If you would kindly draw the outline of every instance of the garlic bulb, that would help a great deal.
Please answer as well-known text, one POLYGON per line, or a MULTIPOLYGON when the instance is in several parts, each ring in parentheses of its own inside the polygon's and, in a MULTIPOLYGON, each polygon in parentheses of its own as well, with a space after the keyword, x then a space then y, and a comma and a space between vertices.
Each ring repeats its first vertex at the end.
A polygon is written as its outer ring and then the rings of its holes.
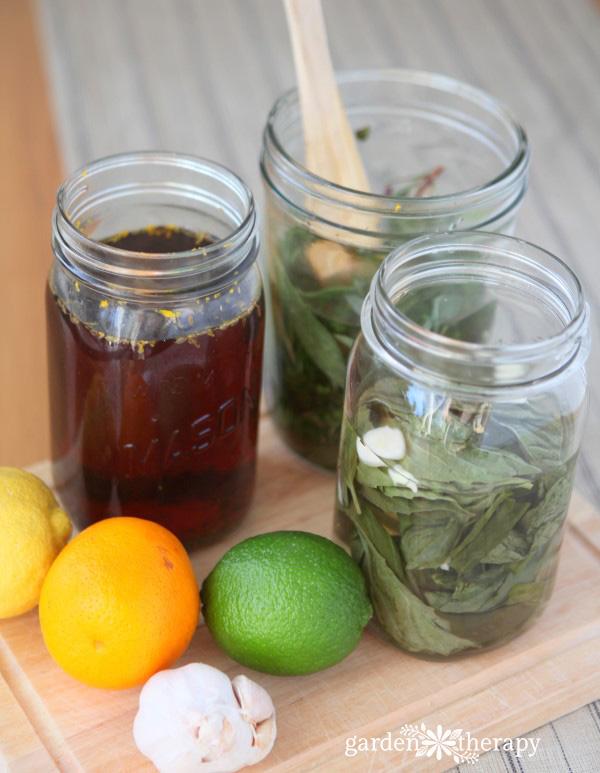
POLYGON ((194 663, 176 669, 161 671, 150 678, 141 691, 138 712, 134 720, 133 733, 135 742, 140 752, 150 759, 160 773, 232 773, 260 761, 271 751, 276 735, 275 711, 270 696, 262 687, 244 676, 237 676, 231 681, 226 674, 206 664, 194 663))

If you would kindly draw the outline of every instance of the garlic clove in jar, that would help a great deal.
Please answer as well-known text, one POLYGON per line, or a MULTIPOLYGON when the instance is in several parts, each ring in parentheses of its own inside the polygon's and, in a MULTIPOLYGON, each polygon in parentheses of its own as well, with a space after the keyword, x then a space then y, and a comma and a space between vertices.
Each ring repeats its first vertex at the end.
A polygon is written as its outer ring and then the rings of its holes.
POLYGON ((361 462, 370 467, 381 467, 386 465, 385 460, 398 461, 406 455, 406 443, 403 432, 398 428, 387 426, 381 426, 367 431, 362 438, 356 437, 356 447, 358 456, 361 462))
POLYGON ((158 672, 148 681, 141 692, 138 712, 134 721, 134 740, 140 752, 149 758, 161 773, 231 773, 264 758, 272 748, 276 733, 275 714, 272 702, 266 691, 246 677, 235 677, 235 689, 227 675, 206 664, 194 663, 180 668, 158 672))
POLYGON ((406 453, 406 444, 403 432, 398 428, 387 426, 383 426, 369 430, 366 432, 362 439, 366 447, 379 457, 396 461, 402 459, 406 453))
POLYGON ((356 448, 358 456, 361 462, 367 466, 372 467, 380 467, 385 466, 385 461, 378 456, 369 448, 364 444, 360 437, 356 437, 356 448))
POLYGON ((388 468, 388 473, 394 486, 404 486, 410 489, 414 494, 418 493, 418 480, 410 473, 398 464, 396 464, 388 468))

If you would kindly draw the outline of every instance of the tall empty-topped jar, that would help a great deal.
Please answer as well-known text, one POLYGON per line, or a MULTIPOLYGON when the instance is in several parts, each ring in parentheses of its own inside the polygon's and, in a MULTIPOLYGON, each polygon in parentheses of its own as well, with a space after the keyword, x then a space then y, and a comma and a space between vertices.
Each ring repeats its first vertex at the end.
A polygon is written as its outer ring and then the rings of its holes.
POLYGON ((274 420, 288 446, 311 463, 334 470, 337 458, 347 356, 360 327, 360 309, 374 273, 391 249, 417 236, 456 229, 480 229, 510 232, 526 188, 529 153, 525 132, 509 111, 489 94, 444 76, 406 70, 374 70, 342 73, 337 79, 345 109, 355 133, 372 192, 353 191, 316 176, 304 167, 304 139, 298 93, 294 89, 276 101, 265 127, 261 166, 267 201, 265 225, 272 307, 273 342, 268 358, 269 394, 274 420))
POLYGON ((234 527, 248 510, 254 487, 264 321, 263 289, 256 261, 259 245, 253 196, 243 181, 226 168, 206 160, 178 154, 149 152, 114 156, 93 163, 75 173, 59 188, 51 238, 55 259, 48 278, 47 307, 52 459, 55 486, 70 516, 80 528, 105 517, 124 515, 146 518, 165 525, 188 545, 213 539, 234 527))

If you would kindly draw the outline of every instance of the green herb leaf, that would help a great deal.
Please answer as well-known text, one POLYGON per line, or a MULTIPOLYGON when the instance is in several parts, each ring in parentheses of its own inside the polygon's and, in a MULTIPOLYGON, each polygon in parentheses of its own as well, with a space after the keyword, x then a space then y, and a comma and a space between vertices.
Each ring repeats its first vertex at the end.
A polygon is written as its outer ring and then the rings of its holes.
POLYGON ((311 311, 289 279, 281 263, 277 263, 276 268, 278 287, 281 294, 287 319, 307 353, 315 364, 335 385, 343 387, 345 383, 346 373, 346 362, 332 334, 319 321, 311 311))
POLYGON ((469 577, 459 577, 451 597, 438 608, 446 614, 472 614, 485 612, 493 609, 506 600, 506 597, 513 582, 512 578, 507 574, 503 567, 492 566, 488 567, 481 567, 469 577))
POLYGON ((357 464, 356 434, 350 422, 344 416, 343 423, 343 429, 339 465, 342 475, 341 483, 343 490, 343 502, 347 507, 351 502, 359 514, 361 510, 359 502, 356 492, 354 481, 356 472, 357 464))
POLYGON ((507 536, 513 527, 530 507, 527 503, 517 503, 513 498, 507 498, 506 494, 500 494, 494 503, 478 521, 466 537, 453 552, 450 558, 450 563, 458 572, 465 572, 480 562, 486 564, 486 558, 507 536))
POLYGON ((356 512, 349 514, 361 537, 362 544, 365 550, 370 549, 376 550, 386 563, 390 570, 399 578, 405 579, 405 571, 401 555, 397 550, 393 539, 378 521, 368 507, 364 506, 359 516, 356 512))
POLYGON ((401 547, 408 570, 417 569, 434 568, 438 567, 447 561, 453 549, 461 531, 461 522, 454 517, 449 509, 417 514, 412 520, 412 524, 401 537, 401 547))
POLYGON ((425 481, 430 488, 434 484, 446 484, 447 490, 463 490, 477 484, 499 485, 507 482, 511 483, 526 482, 526 476, 538 474, 540 470, 517 456, 497 450, 481 450, 476 447, 467 447, 457 453, 450 450, 443 444, 434 442, 428 437, 420 437, 407 434, 409 452, 401 465, 420 481, 425 481))
POLYGON ((534 535, 530 552, 534 552, 548 543, 553 538, 564 523, 572 490, 572 478, 563 475, 551 486, 539 505, 528 513, 525 522, 528 533, 534 535))
POLYGON ((386 467, 373 467, 366 465, 362 462, 359 462, 356 471, 356 479, 358 483, 364 486, 377 488, 389 486, 392 482, 386 467))
POLYGON ((476 343, 485 343, 487 333, 491 329, 496 309, 496 302, 488 296, 480 284, 473 282, 455 282, 442 285, 438 283, 430 287, 425 286, 412 293, 405 294, 398 303, 399 310, 414 322, 437 334, 458 340, 476 343))
POLYGON ((498 564, 511 563, 522 560, 526 556, 530 549, 529 543, 526 537, 519 532, 513 530, 485 556, 485 562, 489 564, 498 564))
POLYGON ((364 532, 360 528, 358 532, 364 551, 363 570, 366 574, 375 616, 380 625, 400 646, 411 652, 450 655, 464 650, 478 647, 477 643, 455 635, 449 631, 449 623, 438 615, 435 610, 425 604, 412 593, 407 588, 389 566, 381 554, 377 551, 364 532))
POLYGON ((513 585, 508 595, 507 603, 512 605, 517 604, 523 604, 532 607, 538 607, 550 594, 554 580, 554 575, 552 578, 528 583, 522 583, 513 585))

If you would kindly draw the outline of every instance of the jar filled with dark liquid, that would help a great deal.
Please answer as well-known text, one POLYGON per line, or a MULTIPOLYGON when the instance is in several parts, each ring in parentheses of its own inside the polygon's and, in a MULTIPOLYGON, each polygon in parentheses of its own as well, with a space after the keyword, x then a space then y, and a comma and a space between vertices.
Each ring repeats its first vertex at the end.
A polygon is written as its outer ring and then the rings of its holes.
POLYGON ((249 507, 254 487, 264 323, 263 287, 256 261, 259 246, 253 197, 244 182, 225 168, 205 160, 170 153, 136 153, 99 160, 71 176, 59 190, 52 237, 55 260, 49 275, 47 298, 49 371, 53 474, 58 493, 70 516, 80 528, 103 518, 121 515, 143 517, 163 524, 189 545, 211 540, 236 526, 249 507))

